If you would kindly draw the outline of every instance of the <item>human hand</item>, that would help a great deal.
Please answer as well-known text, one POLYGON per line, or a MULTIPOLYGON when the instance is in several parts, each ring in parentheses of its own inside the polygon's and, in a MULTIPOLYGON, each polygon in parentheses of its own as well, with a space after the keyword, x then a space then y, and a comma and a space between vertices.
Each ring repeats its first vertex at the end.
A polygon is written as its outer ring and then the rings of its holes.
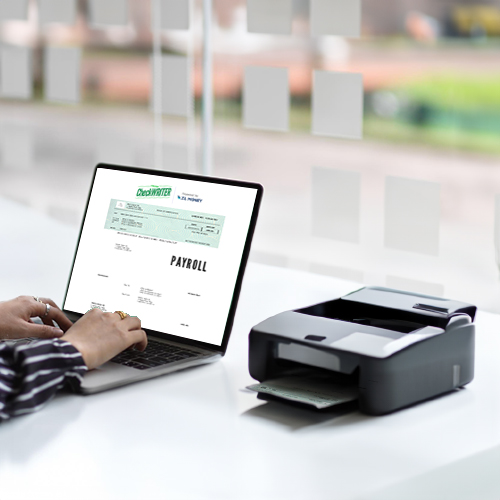
POLYGON ((22 296, 5 302, 0 302, 0 339, 15 339, 31 337, 42 338, 48 338, 61 337, 72 325, 72 323, 52 300, 47 298, 40 298, 38 302, 33 296, 22 296), (31 318, 40 317, 44 324, 42 325, 33 323, 31 318), (59 327, 54 326, 55 321, 59 327), (51 305, 48 308, 46 304, 51 305))
POLYGON ((121 319, 120 315, 116 313, 103 312, 96 308, 91 310, 75 323, 61 339, 71 343, 81 354, 89 370, 96 368, 126 349, 132 346, 141 351, 147 347, 147 338, 145 333, 141 328, 141 321, 136 317, 127 316, 125 319, 121 319))

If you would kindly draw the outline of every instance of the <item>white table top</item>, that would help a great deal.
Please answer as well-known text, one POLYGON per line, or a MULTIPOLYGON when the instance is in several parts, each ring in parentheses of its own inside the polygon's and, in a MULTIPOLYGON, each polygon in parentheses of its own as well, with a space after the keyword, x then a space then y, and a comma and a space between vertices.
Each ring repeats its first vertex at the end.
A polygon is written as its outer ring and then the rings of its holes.
MULTIPOLYGON (((301 272, 252 264, 248 268, 227 355, 219 362, 93 396, 60 395, 40 412, 0 424, 0 498, 13 499, 157 499, 313 499, 500 498, 500 481, 496 473, 500 468, 500 316, 481 312, 477 313, 476 378, 463 390, 384 417, 370 417, 357 412, 327 416, 275 403, 265 403, 243 388, 253 382, 247 369, 247 337, 251 326, 276 313, 340 296, 356 288, 356 284, 301 272)), ((5 216, 0 234, 0 301, 23 293, 50 297, 61 303, 78 232, 19 205, 0 199, 0 210, 5 216)))

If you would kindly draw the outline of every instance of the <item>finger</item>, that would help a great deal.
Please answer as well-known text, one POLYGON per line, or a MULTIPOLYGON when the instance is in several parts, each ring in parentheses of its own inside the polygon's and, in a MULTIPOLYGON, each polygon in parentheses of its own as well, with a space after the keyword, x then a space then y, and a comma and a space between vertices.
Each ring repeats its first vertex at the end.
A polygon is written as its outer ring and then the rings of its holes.
POLYGON ((136 329, 138 330, 132 330, 128 332, 130 341, 130 346, 134 346, 134 348, 140 351, 144 351, 146 348, 148 343, 147 336, 144 330, 136 329))
POLYGON ((55 326, 52 320, 47 316, 42 316, 41 319, 43 323, 44 324, 50 326, 55 326))
POLYGON ((45 303, 50 305, 53 310, 54 315, 54 319, 63 330, 65 331, 71 327, 73 323, 69 320, 65 314, 60 315, 58 311, 62 312, 61 308, 51 299, 43 297, 39 299, 45 303))
POLYGON ((141 322, 139 318, 131 316, 126 316, 128 317, 123 320, 122 320, 124 325, 126 325, 127 329, 130 330, 139 330, 141 327, 141 322))
MULTIPOLYGON (((50 311, 46 318, 55 321, 57 324, 64 332, 68 330, 73 324, 61 310, 57 307, 51 307, 50 311)), ((53 305, 49 303, 51 306, 53 305)))
POLYGON ((33 323, 28 323, 26 326, 27 337, 46 338, 59 338, 63 336, 64 332, 60 329, 53 326, 45 325, 41 325, 33 323))
POLYGON ((39 297, 39 298, 43 303, 47 303, 51 305, 51 307, 53 307, 59 310, 60 310, 60 308, 52 299, 43 297, 39 297))
MULTIPOLYGON (((112 314, 115 319, 115 320, 122 321, 127 318, 122 318, 118 311, 113 312, 115 313, 110 313, 108 314, 112 314)), ((122 312, 124 311, 119 311, 122 312)), ((128 314, 127 317, 128 319, 128 314)), ((125 312, 124 314, 126 314, 125 312)))
POLYGON ((38 317, 42 318, 45 314, 47 309, 45 304, 38 301, 33 298, 29 303, 30 308, 29 313, 30 313, 30 317, 38 317))
POLYGON ((61 330, 62 329, 65 333, 72 325, 72 323, 57 306, 53 307, 52 304, 54 304, 52 300, 48 299, 39 299, 48 302, 44 303, 35 301, 35 307, 38 309, 35 315, 40 317, 45 325, 54 326, 52 321, 55 321, 61 330), (47 315, 47 303, 50 305, 49 311, 47 315))
POLYGON ((45 310, 44 314, 40 316, 41 321, 46 325, 51 326, 55 326, 52 319, 56 311, 52 311, 52 305, 50 304, 51 300, 49 299, 43 298, 39 298, 39 302, 40 300, 44 305, 45 303, 45 310))

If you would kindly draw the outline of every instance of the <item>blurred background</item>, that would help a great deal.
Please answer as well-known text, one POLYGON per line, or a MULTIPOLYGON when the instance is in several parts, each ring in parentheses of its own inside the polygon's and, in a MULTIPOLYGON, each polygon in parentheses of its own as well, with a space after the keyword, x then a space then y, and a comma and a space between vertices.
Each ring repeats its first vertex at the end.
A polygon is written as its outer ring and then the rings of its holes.
MULTIPOLYGON (((291 0, 290 32, 260 32, 249 25, 249 0, 213 0, 212 44, 214 98, 213 175, 261 182, 266 192, 251 257, 256 262, 335 276, 361 283, 394 287, 469 301, 489 311, 500 312, 500 68, 500 0, 382 0, 362 2, 360 36, 338 36, 311 28, 311 1, 291 0), (320 71, 363 74, 363 139, 346 139, 313 132, 315 79, 320 71), (286 69, 289 106, 285 128, 254 126, 244 116, 245 101, 250 95, 245 69, 254 66, 286 69)), ((160 0, 110 0, 115 7, 100 13, 98 5, 105 1, 75 0, 68 12, 50 8, 50 0, 3 0, 0 9, 0 196, 31 207, 76 228, 81 220, 94 166, 99 162, 137 165, 157 169, 201 173, 202 156, 201 98, 203 82, 202 53, 206 38, 201 0, 182 0, 189 9, 174 19, 166 14, 171 3, 160 0), (179 108, 169 95, 187 88, 187 105, 179 108)), ((252 89, 257 98, 266 89, 252 89)))

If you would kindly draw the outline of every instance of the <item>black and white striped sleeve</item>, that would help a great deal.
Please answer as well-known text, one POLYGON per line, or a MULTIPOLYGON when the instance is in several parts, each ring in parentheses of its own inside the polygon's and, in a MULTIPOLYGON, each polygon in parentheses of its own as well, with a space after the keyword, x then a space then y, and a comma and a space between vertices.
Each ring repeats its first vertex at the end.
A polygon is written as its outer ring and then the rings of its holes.
POLYGON ((58 339, 51 339, 34 342, 30 344, 13 346, 0 342, 0 422, 16 416, 36 411, 42 407, 54 396, 58 389, 67 386, 75 388, 79 387, 83 374, 88 370, 80 353, 71 343, 58 339))

